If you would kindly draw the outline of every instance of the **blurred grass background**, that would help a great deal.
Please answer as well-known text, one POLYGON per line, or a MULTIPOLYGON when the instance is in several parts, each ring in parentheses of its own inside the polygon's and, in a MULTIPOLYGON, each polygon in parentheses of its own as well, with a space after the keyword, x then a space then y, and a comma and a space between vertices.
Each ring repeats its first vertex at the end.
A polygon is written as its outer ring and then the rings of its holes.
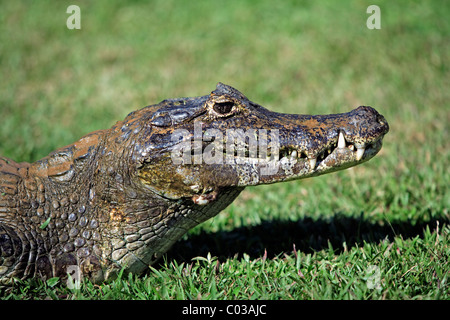
MULTIPOLYGON (((191 258, 209 252, 224 259, 245 253, 253 259, 263 256, 265 249, 271 259, 283 253, 298 254, 293 248, 316 257, 319 251, 335 246, 335 260, 356 244, 378 247, 385 237, 403 247, 409 247, 408 239, 422 239, 438 245, 432 255, 420 245, 414 256, 423 255, 422 264, 438 255, 434 268, 443 269, 441 279, 422 284, 422 290, 400 289, 386 280, 385 289, 376 298, 390 298, 440 295, 449 270, 448 228, 450 200, 448 189, 450 147, 448 125, 450 121, 449 102, 450 3, 446 1, 250 1, 235 0, 159 1, 105 1, 10 1, 0 3, 0 154, 18 161, 34 161, 92 131, 109 127, 132 111, 167 98, 204 95, 213 90, 218 81, 234 86, 254 101, 272 110, 280 112, 318 114, 346 112, 360 105, 371 105, 386 117, 391 127, 379 156, 364 165, 349 170, 302 181, 249 188, 224 212, 195 229, 169 253, 169 258, 189 262, 191 258), (375 3, 381 8, 381 30, 370 30, 366 27, 367 7, 375 3), (66 28, 67 6, 75 4, 81 8, 81 30, 70 30, 66 28), (422 231, 429 228, 441 242, 429 240, 422 231)), ((312 298, 304 293, 295 295, 289 294, 280 298, 312 298)), ((428 267, 429 277, 433 278, 434 267, 428 267)), ((417 270, 424 272, 419 263, 417 270)))

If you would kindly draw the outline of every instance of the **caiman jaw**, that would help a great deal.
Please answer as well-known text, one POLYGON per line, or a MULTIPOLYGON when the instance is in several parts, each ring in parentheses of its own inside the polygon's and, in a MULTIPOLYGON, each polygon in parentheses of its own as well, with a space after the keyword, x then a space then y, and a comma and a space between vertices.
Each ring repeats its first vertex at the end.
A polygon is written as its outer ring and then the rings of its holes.
MULTIPOLYGON (((364 144, 360 144, 357 146, 351 142, 347 142, 343 132, 339 132, 338 140, 322 151, 316 156, 312 157, 308 157, 305 151, 303 151, 289 147, 281 148, 280 153, 280 161, 286 162, 289 161, 307 160, 310 170, 314 170, 320 167, 325 162, 329 162, 326 160, 331 154, 346 152, 350 154, 350 157, 354 158, 356 163, 362 160, 367 149, 368 155, 372 155, 380 150, 382 143, 382 138, 370 143, 364 144), (353 153, 351 153, 343 149, 347 149, 353 153), (340 150, 336 151, 336 149, 342 149, 340 150)), ((272 157, 270 154, 268 160, 272 157)))
MULTIPOLYGON (((304 151, 289 147, 280 149, 279 156, 279 160, 274 159, 273 155, 264 160, 262 159, 253 159, 255 164, 257 161, 259 168, 259 179, 245 180, 241 180, 240 185, 244 186, 249 185, 266 184, 275 183, 281 181, 287 181, 300 179, 337 171, 354 166, 369 160, 377 154, 382 146, 382 137, 373 142, 357 146, 353 143, 347 142, 342 132, 340 132, 336 141, 317 155, 317 156, 309 158, 304 151), (272 167, 275 167, 276 173, 272 174, 263 174, 265 169, 272 167)), ((244 171, 249 171, 248 165, 242 165, 244 171)), ((251 163, 251 158, 246 160, 251 163)))
POLYGON ((362 163, 370 159, 378 153, 382 145, 382 139, 389 129, 388 125, 384 117, 370 107, 360 107, 348 113, 324 116, 309 116, 280 115, 279 117, 288 124, 289 130, 280 129, 280 144, 279 149, 269 150, 267 157, 258 159, 246 159, 249 163, 253 163, 253 167, 245 165, 245 160, 240 160, 244 167, 241 172, 254 172, 255 166, 259 167, 256 174, 251 174, 252 179, 240 179, 240 185, 253 185, 300 179, 340 170, 362 163), (312 130, 310 123, 315 123, 312 130))

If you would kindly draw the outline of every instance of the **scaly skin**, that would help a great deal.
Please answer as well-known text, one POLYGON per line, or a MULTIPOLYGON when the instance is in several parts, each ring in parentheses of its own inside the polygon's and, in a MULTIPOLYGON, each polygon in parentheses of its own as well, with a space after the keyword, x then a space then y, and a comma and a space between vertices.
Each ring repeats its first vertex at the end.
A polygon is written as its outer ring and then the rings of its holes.
POLYGON ((382 139, 388 131, 387 121, 371 107, 360 107, 348 113, 319 116, 282 114, 269 111, 249 100, 235 89, 219 83, 215 91, 208 96, 167 100, 131 113, 122 121, 115 124, 111 129, 96 131, 34 163, 19 163, 0 157, 0 278, 5 284, 14 278, 40 277, 44 279, 55 276, 65 277, 70 266, 77 266, 84 276, 95 282, 114 278, 120 268, 125 267, 127 272, 141 273, 159 258, 189 229, 214 216, 230 204, 246 186, 305 178, 343 169, 359 164, 370 159, 380 150, 382 139), (256 141, 258 149, 250 149, 256 141))

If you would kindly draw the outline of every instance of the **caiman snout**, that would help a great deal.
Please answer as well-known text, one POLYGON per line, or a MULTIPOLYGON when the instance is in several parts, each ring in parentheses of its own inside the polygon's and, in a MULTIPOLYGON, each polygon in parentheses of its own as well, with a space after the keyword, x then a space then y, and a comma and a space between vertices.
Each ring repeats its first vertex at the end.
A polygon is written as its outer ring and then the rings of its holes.
MULTIPOLYGON (((364 135, 370 132, 373 136, 384 135, 389 131, 389 127, 387 122, 383 116, 377 112, 374 108, 367 106, 361 106, 347 113, 350 127, 353 123, 357 128, 369 130, 364 135)), ((367 139, 371 139, 368 136, 367 139)))
POLYGON ((384 117, 371 107, 361 106, 349 112, 340 114, 318 115, 300 115, 274 114, 277 123, 285 123, 284 127, 276 125, 280 130, 280 159, 285 163, 289 162, 289 170, 280 173, 279 177, 271 176, 268 181, 279 181, 284 175, 291 175, 286 179, 297 179, 301 176, 312 176, 343 169, 368 160, 377 154, 382 145, 382 139, 389 130, 388 124, 384 117))
MULTIPOLYGON (((373 157, 381 149, 382 143, 382 139, 389 130, 388 124, 384 117, 373 108, 368 106, 361 106, 347 113, 325 116, 319 116, 327 124, 330 131, 328 135, 328 141, 326 142, 325 153, 322 149, 316 158, 322 162, 317 165, 316 171, 321 171, 328 172, 331 167, 341 167, 340 162, 345 167, 356 164, 359 162, 366 161, 373 157)), ((310 159, 310 163, 316 161, 310 159)))
POLYGON ((381 140, 389 130, 388 124, 384 117, 373 108, 368 106, 361 106, 347 114, 347 124, 339 130, 338 147, 342 148, 352 144, 356 150, 356 160, 361 160, 364 155, 366 149, 373 147, 379 142, 381 148, 381 140))

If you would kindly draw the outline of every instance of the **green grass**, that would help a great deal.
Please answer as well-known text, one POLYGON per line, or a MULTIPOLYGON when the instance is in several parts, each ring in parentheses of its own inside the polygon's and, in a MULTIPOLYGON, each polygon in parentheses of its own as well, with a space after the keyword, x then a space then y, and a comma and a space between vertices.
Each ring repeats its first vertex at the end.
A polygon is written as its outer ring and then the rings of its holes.
POLYGON ((439 1, 226 1, 165 1, 142 2, 80 1, 82 30, 67 30, 65 9, 73 2, 4 2, 0 4, 0 109, 2 121, 0 128, 0 154, 19 161, 34 161, 94 130, 109 127, 135 109, 173 97, 203 95, 213 90, 217 81, 233 85, 254 101, 278 112, 323 114, 348 111, 359 105, 371 105, 386 117, 391 129, 378 156, 364 165, 340 172, 301 181, 249 188, 224 212, 189 232, 167 255, 144 276, 124 275, 114 282, 97 286, 86 282, 79 290, 71 290, 57 278, 47 282, 30 280, 1 291, 1 298, 23 299, 449 299, 450 151, 448 127, 450 120, 449 62, 450 4, 439 1), (381 30, 368 30, 366 8, 377 3, 381 9, 381 30))
POLYGON ((209 254, 204 257, 198 257, 189 262, 166 261, 159 268, 151 268, 150 274, 143 277, 131 275, 123 276, 111 283, 98 286, 86 282, 80 289, 68 289, 66 285, 52 279, 45 283, 35 280, 17 284, 14 292, 6 294, 4 298, 71 299, 254 299, 423 299, 448 299, 448 244, 450 231, 448 227, 438 233, 426 229, 423 237, 419 236, 406 240, 399 237, 392 242, 385 240, 375 244, 368 243, 350 248, 333 248, 330 243, 328 248, 312 253, 306 253, 294 250, 270 259, 265 256, 255 259, 246 254, 241 258, 230 258, 221 262, 209 254))

